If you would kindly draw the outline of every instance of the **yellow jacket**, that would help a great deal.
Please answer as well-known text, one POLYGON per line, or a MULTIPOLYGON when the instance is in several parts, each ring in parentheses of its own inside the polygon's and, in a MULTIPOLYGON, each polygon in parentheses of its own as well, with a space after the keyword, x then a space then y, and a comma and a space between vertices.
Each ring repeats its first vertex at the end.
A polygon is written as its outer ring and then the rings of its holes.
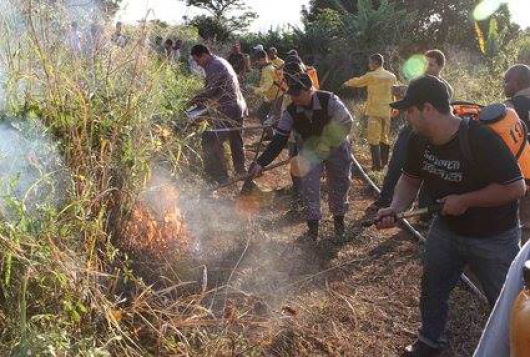
POLYGON ((394 100, 391 93, 392 86, 397 82, 396 76, 382 67, 379 68, 360 77, 353 78, 344 83, 345 86, 358 87, 367 87, 368 96, 365 105, 365 114, 369 116, 385 117, 390 117, 391 112, 388 104, 394 100))
POLYGON ((283 66, 285 62, 280 57, 276 57, 276 59, 272 60, 271 61, 271 62, 277 69, 282 67, 283 66))
POLYGON ((278 97, 279 83, 274 84, 278 80, 277 76, 276 69, 272 63, 269 63, 261 69, 259 86, 255 90, 258 94, 262 95, 264 100, 268 102, 274 101, 278 97))

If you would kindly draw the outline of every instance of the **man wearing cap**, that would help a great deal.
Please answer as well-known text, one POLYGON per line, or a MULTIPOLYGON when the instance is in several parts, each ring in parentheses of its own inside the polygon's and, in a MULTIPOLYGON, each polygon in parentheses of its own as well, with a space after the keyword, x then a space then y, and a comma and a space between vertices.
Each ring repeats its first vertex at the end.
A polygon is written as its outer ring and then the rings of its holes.
POLYGON ((299 154, 296 158, 298 162, 298 174, 302 179, 302 193, 305 209, 305 216, 309 230, 306 237, 313 243, 317 238, 321 218, 320 203, 320 180, 325 167, 327 175, 329 192, 329 204, 330 210, 334 217, 336 239, 342 239, 344 232, 344 216, 348 208, 347 194, 349 189, 351 165, 350 141, 348 137, 353 121, 351 114, 337 96, 329 92, 317 91, 313 86, 308 74, 302 73, 291 77, 288 82, 289 88, 287 93, 291 96, 292 102, 284 112, 277 128, 277 132, 271 142, 249 171, 254 177, 260 175, 262 170, 276 158, 287 144, 291 131, 298 133, 301 138, 299 154))
MULTIPOLYGON (((189 102, 193 104, 209 105, 221 115, 212 123, 215 129, 238 126, 242 126, 247 107, 246 102, 241 92, 237 76, 232 67, 226 60, 212 54, 206 46, 199 44, 192 47, 191 54, 194 61, 206 71, 206 87, 189 102)), ((229 140, 234 168, 239 175, 246 175, 245 160, 241 131, 236 131, 224 133, 205 131, 202 136, 203 159, 206 173, 211 181, 221 183, 226 182, 228 175, 226 167, 224 163, 223 142, 229 140)))
POLYGON ((382 55, 375 54, 369 57, 369 66, 370 72, 360 77, 351 79, 343 84, 346 86, 357 87, 367 87, 368 95, 365 108, 365 113, 368 117, 367 139, 370 146, 372 161, 372 169, 377 172, 387 165, 389 156, 390 146, 390 127, 391 113, 388 105, 392 100, 392 88, 397 82, 396 76, 383 68, 384 61, 382 55))
POLYGON ((475 122, 467 122, 453 115, 451 111, 447 86, 436 77, 427 75, 411 82, 404 99, 390 104, 392 108, 405 111, 407 120, 413 128, 413 133, 410 137, 403 172, 396 187, 391 206, 377 212, 376 220, 378 229, 393 227, 396 223, 395 215, 408 209, 414 201, 419 189, 423 185, 429 195, 442 205, 440 214, 435 217, 428 234, 425 250, 424 267, 421 286, 420 308, 422 323, 418 339, 405 349, 404 356, 423 357, 437 356, 446 348, 445 329, 448 313, 449 295, 459 280, 465 266, 469 265, 481 283, 490 305, 494 305, 499 294, 509 267, 519 249, 520 230, 517 217, 518 199, 524 196, 526 188, 516 160, 504 143, 495 133, 475 122), (467 135, 467 142, 476 162, 465 160, 463 135, 467 135))

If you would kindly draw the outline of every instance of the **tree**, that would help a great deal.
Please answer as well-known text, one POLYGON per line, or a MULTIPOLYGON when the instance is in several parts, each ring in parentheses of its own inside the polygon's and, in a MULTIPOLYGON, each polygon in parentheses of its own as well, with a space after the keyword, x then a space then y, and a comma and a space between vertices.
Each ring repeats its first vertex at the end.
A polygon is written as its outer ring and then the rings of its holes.
MULTIPOLYGON (((316 20, 318 15, 322 13, 326 9, 333 10, 341 14, 349 13, 352 14, 356 14, 358 11, 358 4, 356 0, 310 0, 308 7, 303 9, 302 14, 307 21, 312 22, 316 20)), ((375 1, 374 5, 379 6, 379 1, 375 1)))
POLYGON ((202 16, 198 17, 196 22, 204 23, 208 21, 210 25, 214 25, 227 30, 231 33, 233 32, 246 30, 254 20, 259 16, 245 4, 244 0, 180 0, 185 2, 187 6, 193 6, 205 10, 211 14, 211 19, 205 20, 209 17, 202 16))
POLYGON ((224 23, 219 21, 216 17, 212 16, 200 15, 192 19, 188 24, 196 28, 200 37, 206 40, 210 40, 214 41, 225 42, 229 39, 231 34, 231 30, 226 27, 224 23))
MULTIPOLYGON (((407 29, 405 40, 412 40, 417 47, 435 47, 449 45, 455 45, 472 50, 479 50, 478 43, 476 36, 476 27, 472 15, 478 0, 389 0, 388 3, 395 6, 397 10, 402 10, 408 13, 415 13, 414 20, 407 29)), ((357 15, 361 8, 358 0, 311 0, 309 8, 303 11, 304 18, 309 22, 315 21, 316 16, 325 9, 331 9, 343 13, 357 15)), ((509 39, 517 34, 517 30, 510 22, 510 15, 506 5, 503 5, 495 14, 499 34, 504 34, 503 38, 509 39)), ((485 34, 489 33, 489 20, 481 22, 479 26, 485 34)), ((372 0, 372 6, 377 9, 382 6, 384 2, 380 0, 372 0)))
POLYGON ((123 0, 97 0, 97 1, 108 16, 110 17, 114 16, 119 9, 121 1, 123 0))
POLYGON ((398 9, 394 1, 388 0, 380 0, 376 6, 371 0, 358 0, 356 4, 356 13, 331 9, 322 9, 316 12, 314 20, 304 19, 305 30, 295 29, 297 50, 304 56, 310 56, 316 59, 318 70, 323 79, 322 83, 326 88, 338 90, 343 82, 353 75, 359 75, 366 70, 367 57, 375 52, 390 55, 397 44, 402 42, 406 29, 415 17, 417 13, 398 9))

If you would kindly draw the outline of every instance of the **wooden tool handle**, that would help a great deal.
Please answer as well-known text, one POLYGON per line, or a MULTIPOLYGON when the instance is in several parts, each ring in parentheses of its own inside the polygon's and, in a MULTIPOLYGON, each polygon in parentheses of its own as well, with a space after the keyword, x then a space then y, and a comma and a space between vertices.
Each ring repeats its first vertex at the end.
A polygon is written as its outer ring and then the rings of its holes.
MULTIPOLYGON (((247 174, 242 176, 235 177, 231 179, 227 182, 219 185, 217 186, 213 189, 214 191, 221 188, 230 186, 238 182, 254 178, 252 176, 247 174)), ((263 172, 269 171, 282 166, 286 165, 291 161, 289 160, 285 160, 280 162, 270 165, 263 169, 263 172)))
MULTIPOLYGON (((443 208, 443 204, 437 204, 424 208, 405 212, 399 213, 395 215, 396 220, 406 219, 409 218, 419 216, 426 214, 431 214, 439 212, 443 208)), ((363 222, 360 224, 364 227, 369 227, 377 223, 379 220, 372 219, 363 222)))

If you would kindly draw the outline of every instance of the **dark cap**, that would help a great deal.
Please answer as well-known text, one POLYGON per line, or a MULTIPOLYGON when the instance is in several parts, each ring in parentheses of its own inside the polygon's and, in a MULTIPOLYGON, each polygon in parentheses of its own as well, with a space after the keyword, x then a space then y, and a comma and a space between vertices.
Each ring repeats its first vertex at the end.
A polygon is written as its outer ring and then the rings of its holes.
POLYGON ((285 60, 285 63, 294 63, 301 64, 303 63, 301 59, 296 55, 288 55, 285 60))
POLYGON ((287 78, 288 89, 287 93, 288 95, 297 96, 303 91, 307 91, 307 90, 311 89, 312 85, 313 85, 310 77, 305 73, 301 73, 294 75, 287 78))
POLYGON ((426 103, 430 103, 437 108, 449 107, 449 93, 446 85, 436 77, 429 75, 425 75, 410 82, 405 97, 401 100, 390 103, 390 106, 395 109, 402 110, 409 108, 409 107, 421 105, 426 103))

